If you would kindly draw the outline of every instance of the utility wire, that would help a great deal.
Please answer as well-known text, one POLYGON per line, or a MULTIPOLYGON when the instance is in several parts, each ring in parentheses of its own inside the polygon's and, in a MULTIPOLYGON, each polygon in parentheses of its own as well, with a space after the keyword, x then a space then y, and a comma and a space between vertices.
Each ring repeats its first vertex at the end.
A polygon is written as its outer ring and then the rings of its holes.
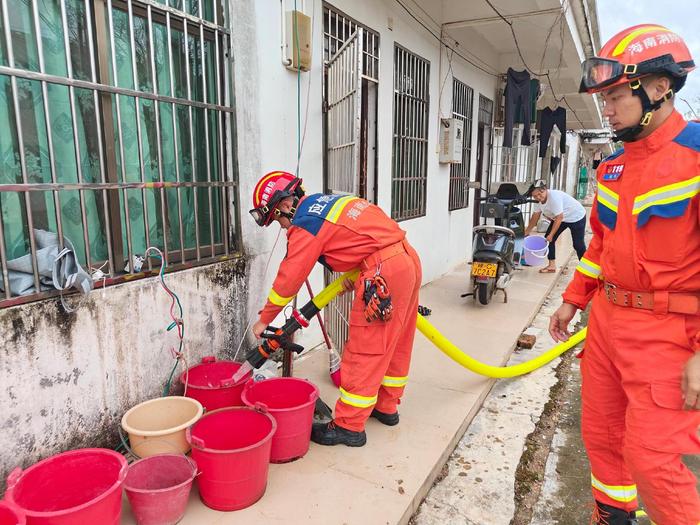
POLYGON ((451 50, 465 61, 474 67, 492 76, 496 77, 500 76, 496 73, 493 73, 469 59, 446 42, 420 19, 411 12, 400 0, 395 1, 417 22, 437 40, 446 47, 451 50))
POLYGON ((679 99, 685 103, 689 108, 692 113, 696 119, 700 119, 700 118, 695 110, 688 101, 684 98, 679 97, 679 99))
POLYGON ((538 73, 529 67, 524 57, 516 34, 514 28, 513 23, 503 16, 493 4, 490 0, 484 0, 491 8, 509 27, 519 56, 526 70, 532 75, 539 77, 545 77, 547 80, 553 97, 557 103, 563 102, 567 106, 581 126, 585 127, 583 123, 576 112, 571 106, 565 96, 557 97, 551 78, 549 71, 545 73, 538 73))

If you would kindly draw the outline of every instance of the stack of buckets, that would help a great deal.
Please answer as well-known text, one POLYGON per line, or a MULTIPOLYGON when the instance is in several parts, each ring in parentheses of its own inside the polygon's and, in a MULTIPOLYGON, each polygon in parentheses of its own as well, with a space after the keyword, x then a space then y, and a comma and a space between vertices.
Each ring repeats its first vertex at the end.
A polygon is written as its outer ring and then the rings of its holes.
POLYGON ((200 420, 187 430, 187 439, 192 447, 192 457, 199 469, 198 483, 201 500, 212 509, 228 511, 241 509, 250 506, 262 497, 266 489, 269 463, 282 463, 302 457, 308 450, 315 402, 318 397, 318 388, 306 380, 294 378, 274 378, 255 383, 244 378, 240 383, 232 383, 231 378, 241 365, 237 363, 204 358, 201 364, 190 369, 181 378, 188 383, 188 395, 201 401, 208 411, 200 420))
POLYGON ((211 355, 182 374, 181 380, 186 386, 186 397, 169 397, 148 401, 131 409, 124 417, 123 426, 129 433, 130 442, 150 454, 148 458, 135 449, 142 459, 132 465, 125 483, 126 490, 139 525, 156 525, 149 517, 160 513, 161 524, 164 509, 169 509, 174 523, 182 517, 192 482, 196 477, 201 499, 208 506, 219 511, 234 511, 250 506, 262 497, 266 488, 270 462, 281 463, 302 457, 308 450, 315 403, 319 390, 307 380, 292 378, 274 378, 253 384, 249 375, 234 383, 233 377, 242 365, 231 361, 219 361, 211 355), (149 406, 168 403, 187 404, 186 401, 206 412, 185 409, 179 419, 168 419, 161 410, 145 420, 150 422, 151 428, 132 429, 127 422, 139 420, 132 411, 143 410, 149 406), (191 459, 183 456, 191 447, 191 459))
POLYGON ((136 522, 140 525, 166 525, 178 523, 184 515, 193 481, 197 479, 201 500, 215 510, 232 511, 250 506, 262 497, 266 489, 269 463, 284 463, 304 456, 308 450, 315 402, 318 397, 318 388, 308 381, 296 378, 275 378, 253 383, 247 376, 235 384, 230 380, 241 364, 204 357, 202 363, 183 373, 183 381, 187 381, 186 397, 172 396, 153 399, 132 407, 122 418, 122 427, 128 432, 131 448, 141 459, 129 465, 122 454, 106 449, 80 449, 59 454, 46 459, 24 470, 16 469, 8 476, 5 500, 0 502, 0 525, 63 525, 82 524, 119 525, 121 518, 122 487, 127 494, 136 522), (191 449, 191 458, 185 455, 191 449))

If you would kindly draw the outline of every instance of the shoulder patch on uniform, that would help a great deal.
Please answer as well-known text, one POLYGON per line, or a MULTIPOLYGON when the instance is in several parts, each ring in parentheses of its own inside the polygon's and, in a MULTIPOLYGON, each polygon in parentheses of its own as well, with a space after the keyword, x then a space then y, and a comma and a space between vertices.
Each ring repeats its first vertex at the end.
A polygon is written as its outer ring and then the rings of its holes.
POLYGON ((610 155, 602 160, 602 162, 604 162, 612 160, 618 157, 624 153, 624 148, 620 148, 610 155))
POLYGON ((674 142, 694 150, 700 153, 700 122, 692 121, 687 123, 687 126, 682 130, 680 134, 675 137, 674 142))
POLYGON ((292 221, 292 225, 303 229, 315 236, 318 232, 323 224, 323 219, 317 216, 308 214, 309 207, 314 204, 321 195, 322 194, 313 194, 306 197, 299 205, 292 221))

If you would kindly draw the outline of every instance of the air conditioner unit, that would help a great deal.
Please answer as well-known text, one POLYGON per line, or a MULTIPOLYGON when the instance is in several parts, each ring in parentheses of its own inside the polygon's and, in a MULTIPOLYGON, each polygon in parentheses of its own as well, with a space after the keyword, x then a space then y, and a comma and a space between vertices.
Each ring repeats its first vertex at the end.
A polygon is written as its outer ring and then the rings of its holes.
POLYGON ((439 139, 439 163, 461 163, 464 138, 464 124, 462 120, 454 118, 441 119, 439 139))
POLYGON ((311 18, 300 11, 292 11, 286 11, 285 18, 285 43, 284 56, 287 69, 294 70, 309 71, 311 67, 312 57, 312 47, 311 18))

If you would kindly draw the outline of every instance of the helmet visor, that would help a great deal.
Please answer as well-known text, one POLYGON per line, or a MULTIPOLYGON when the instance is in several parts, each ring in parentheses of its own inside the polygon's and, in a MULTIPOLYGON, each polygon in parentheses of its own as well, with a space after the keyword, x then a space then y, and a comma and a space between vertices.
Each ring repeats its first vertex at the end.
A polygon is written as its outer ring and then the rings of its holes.
POLYGON ((582 70, 581 92, 601 89, 618 81, 624 75, 624 68, 622 64, 614 60, 595 57, 583 61, 582 70))

